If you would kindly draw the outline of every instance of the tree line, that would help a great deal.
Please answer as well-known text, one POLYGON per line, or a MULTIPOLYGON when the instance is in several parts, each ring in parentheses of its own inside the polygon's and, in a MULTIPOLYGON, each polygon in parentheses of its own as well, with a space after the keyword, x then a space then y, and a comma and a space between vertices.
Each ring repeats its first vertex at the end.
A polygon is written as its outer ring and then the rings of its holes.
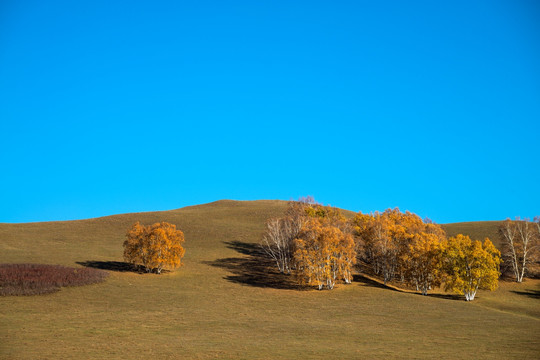
MULTIPOLYGON (((355 269, 377 276, 386 284, 393 281, 410 286, 425 295, 433 288, 443 286, 446 291, 451 291, 464 295, 467 301, 474 299, 478 289, 497 289, 502 263, 504 271, 514 277, 517 282, 522 282, 524 277, 538 270, 540 255, 540 217, 536 217, 533 222, 518 219, 504 221, 499 228, 499 236, 502 246, 502 254, 488 238, 481 242, 461 234, 449 238, 441 226, 407 211, 402 213, 398 208, 368 214, 358 213, 347 219, 339 209, 316 203, 312 196, 289 202, 284 216, 267 220, 261 246, 267 255, 274 260, 279 272, 294 276, 300 284, 332 290, 337 283, 351 284, 355 269)), ((184 234, 175 225, 164 222, 146 226, 137 222, 128 230, 124 244, 124 259, 148 272, 161 273, 163 269, 174 269, 182 266, 184 234)))
POLYGON ((333 289, 336 283, 350 283, 353 278, 352 274, 355 267, 379 277, 385 284, 393 280, 411 286, 426 296, 430 289, 443 285, 445 290, 464 295, 468 302, 474 299, 478 289, 497 289, 501 262, 505 260, 510 263, 517 277, 517 282, 521 280, 528 266, 536 261, 537 245, 540 239, 540 221, 536 219, 535 223, 508 220, 501 225, 500 236, 505 245, 503 255, 488 238, 481 242, 461 234, 448 238, 443 228, 428 219, 423 220, 415 214, 394 209, 368 214, 358 213, 351 219, 347 219, 338 209, 318 204, 311 197, 299 201, 290 201, 284 217, 268 219, 261 245, 268 256, 273 259, 279 271, 296 277, 298 282, 322 289, 333 289))

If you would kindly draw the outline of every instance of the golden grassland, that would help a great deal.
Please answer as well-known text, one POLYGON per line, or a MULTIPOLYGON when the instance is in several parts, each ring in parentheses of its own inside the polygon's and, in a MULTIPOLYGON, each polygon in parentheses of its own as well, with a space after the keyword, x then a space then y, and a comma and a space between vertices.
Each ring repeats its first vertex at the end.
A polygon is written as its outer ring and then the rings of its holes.
MULTIPOLYGON (((250 202, 220 201, 214 203, 163 212, 128 214, 78 221, 19 224, 0 224, 0 263, 41 263, 106 268, 111 274, 104 283, 82 287, 66 288, 51 295, 0 298, 0 358, 9 359, 121 359, 235 358, 244 359, 307 358, 474 358, 538 358, 540 351, 540 281, 528 279, 523 285, 504 281, 496 292, 480 291, 475 302, 469 303, 458 297, 438 291, 427 297, 383 286, 375 280, 357 275, 352 285, 340 285, 332 291, 300 290, 289 277, 277 274, 271 264, 263 259, 256 245, 260 239, 266 218, 280 215, 285 209, 286 201, 258 201, 250 202), (159 220, 174 223, 185 232, 185 264, 180 270, 159 275, 129 272, 122 262, 122 245, 126 230, 137 220, 148 225, 159 220)), ((484 239, 492 223, 477 231, 473 225, 450 224, 444 226, 450 235, 457 228, 473 237, 484 239)))

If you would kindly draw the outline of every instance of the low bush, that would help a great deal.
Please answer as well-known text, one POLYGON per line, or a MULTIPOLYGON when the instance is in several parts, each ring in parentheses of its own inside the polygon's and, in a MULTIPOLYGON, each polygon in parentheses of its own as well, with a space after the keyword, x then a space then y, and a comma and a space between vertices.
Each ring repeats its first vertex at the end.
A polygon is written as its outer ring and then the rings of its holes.
POLYGON ((62 287, 87 285, 102 282, 109 275, 105 272, 100 270, 89 268, 74 268, 57 265, 29 264, 0 264, 0 296, 25 295, 35 295, 52 293, 58 291, 62 287))

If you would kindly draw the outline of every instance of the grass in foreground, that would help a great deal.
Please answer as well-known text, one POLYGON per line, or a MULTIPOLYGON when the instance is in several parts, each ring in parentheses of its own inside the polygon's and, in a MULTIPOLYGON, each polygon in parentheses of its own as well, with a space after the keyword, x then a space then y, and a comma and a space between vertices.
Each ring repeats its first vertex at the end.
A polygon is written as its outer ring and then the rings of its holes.
POLYGON ((287 204, 277 201, 237 202, 221 201, 216 203, 158 213, 129 214, 81 221, 28 224, 0 224, 0 262, 47 262, 73 266, 77 263, 108 269, 110 276, 106 282, 86 287, 64 288, 59 292, 45 296, 0 298, 0 357, 10 359, 69 358, 146 358, 175 359, 242 358, 246 359, 303 358, 536 358, 540 352, 540 313, 539 302, 540 280, 528 280, 522 284, 502 282, 499 290, 492 292, 480 291, 475 301, 470 303, 440 291, 427 296, 394 290, 365 277, 356 276, 352 285, 342 285, 331 291, 297 289, 289 277, 275 273, 271 265, 258 262, 257 246, 267 217, 280 215, 287 204), (122 244, 126 230, 137 220, 149 224, 159 221, 173 222, 186 234, 184 265, 179 271, 160 275, 136 273, 125 267, 122 261, 122 244))

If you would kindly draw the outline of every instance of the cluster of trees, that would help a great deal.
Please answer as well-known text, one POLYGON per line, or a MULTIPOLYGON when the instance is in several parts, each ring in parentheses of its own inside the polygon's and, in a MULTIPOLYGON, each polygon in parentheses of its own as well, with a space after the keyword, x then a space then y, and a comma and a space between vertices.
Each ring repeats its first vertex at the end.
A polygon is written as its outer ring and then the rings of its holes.
POLYGON ((479 288, 492 290, 497 287, 499 275, 500 253, 488 238, 483 243, 472 240, 468 237, 460 234, 454 237, 447 238, 443 228, 429 221, 424 221, 416 215, 409 212, 402 213, 398 208, 386 210, 382 213, 365 214, 359 213, 353 219, 358 242, 361 248, 359 252, 362 262, 372 268, 373 273, 382 277, 385 283, 392 280, 397 280, 415 287, 425 295, 431 289, 444 283, 445 289, 464 294, 468 301, 473 300, 479 288))
POLYGON ((389 209, 382 213, 365 214, 359 213, 353 219, 354 228, 362 251, 360 251, 361 260, 372 267, 374 273, 381 276, 386 283, 397 278, 402 281, 413 281, 417 287, 421 287, 420 278, 429 287, 436 284, 429 283, 438 281, 431 276, 425 276, 424 271, 432 274, 437 272, 438 263, 437 258, 441 248, 441 243, 445 237, 445 233, 440 226, 430 223, 424 223, 420 217, 409 212, 403 213, 397 209, 389 209))
MULTIPOLYGON (((274 260, 280 272, 286 274, 294 273, 300 283, 323 289, 333 289, 336 283, 351 283, 353 278, 353 267, 358 263, 385 282, 398 281, 413 287, 425 295, 432 288, 444 285, 445 290, 464 294, 467 301, 473 300, 478 289, 494 290, 498 286, 499 266, 503 260, 518 283, 522 282, 524 277, 540 264, 540 216, 532 222, 525 220, 506 220, 499 228, 503 256, 487 237, 483 243, 460 234, 448 239, 442 227, 427 219, 423 220, 415 214, 394 209, 368 214, 358 213, 351 219, 346 218, 338 209, 316 203, 313 197, 305 197, 298 201, 291 201, 283 217, 268 219, 261 245, 268 256, 274 260)), ((142 267, 148 272, 160 273, 164 269, 174 269, 180 267, 185 251, 182 245, 185 236, 175 225, 163 222, 145 226, 137 222, 128 230, 124 244, 124 260, 142 267)))
POLYGON ((496 289, 499 276, 500 253, 487 237, 484 242, 474 241, 463 235, 447 238, 442 227, 429 221, 424 221, 416 215, 409 212, 402 213, 398 208, 370 214, 359 213, 352 219, 347 219, 338 209, 320 205, 311 201, 290 202, 284 217, 268 219, 261 246, 275 262, 279 271, 286 274, 294 273, 301 283, 331 290, 337 282, 351 283, 354 265, 358 262, 386 283, 395 280, 412 286, 426 295, 429 290, 442 284, 446 290, 464 294, 467 301, 473 300, 478 289, 496 289))
POLYGON ((141 225, 138 221, 128 230, 124 244, 124 260, 138 266, 142 266, 148 272, 155 272, 160 274, 163 269, 174 269, 182 266, 181 259, 183 258, 185 251, 181 244, 185 241, 183 231, 176 229, 176 225, 165 222, 158 223, 148 226, 141 225))
POLYGON ((317 208, 307 207, 311 212, 306 212, 308 219, 294 241, 294 261, 299 279, 302 283, 316 286, 321 290, 325 285, 327 289, 333 289, 336 282, 342 281, 351 284, 353 267, 356 262, 356 254, 355 243, 352 235, 339 226, 345 220, 338 211, 333 213, 333 209, 317 206, 317 208))
POLYGON ((275 262, 279 271, 288 274, 293 270, 300 283, 315 286, 319 288, 333 289, 337 282, 352 283, 352 273, 353 267, 356 262, 356 249, 350 225, 338 209, 323 206, 314 202, 313 198, 307 198, 297 202, 290 202, 284 217, 269 219, 266 224, 266 230, 261 244, 263 249, 275 262))

